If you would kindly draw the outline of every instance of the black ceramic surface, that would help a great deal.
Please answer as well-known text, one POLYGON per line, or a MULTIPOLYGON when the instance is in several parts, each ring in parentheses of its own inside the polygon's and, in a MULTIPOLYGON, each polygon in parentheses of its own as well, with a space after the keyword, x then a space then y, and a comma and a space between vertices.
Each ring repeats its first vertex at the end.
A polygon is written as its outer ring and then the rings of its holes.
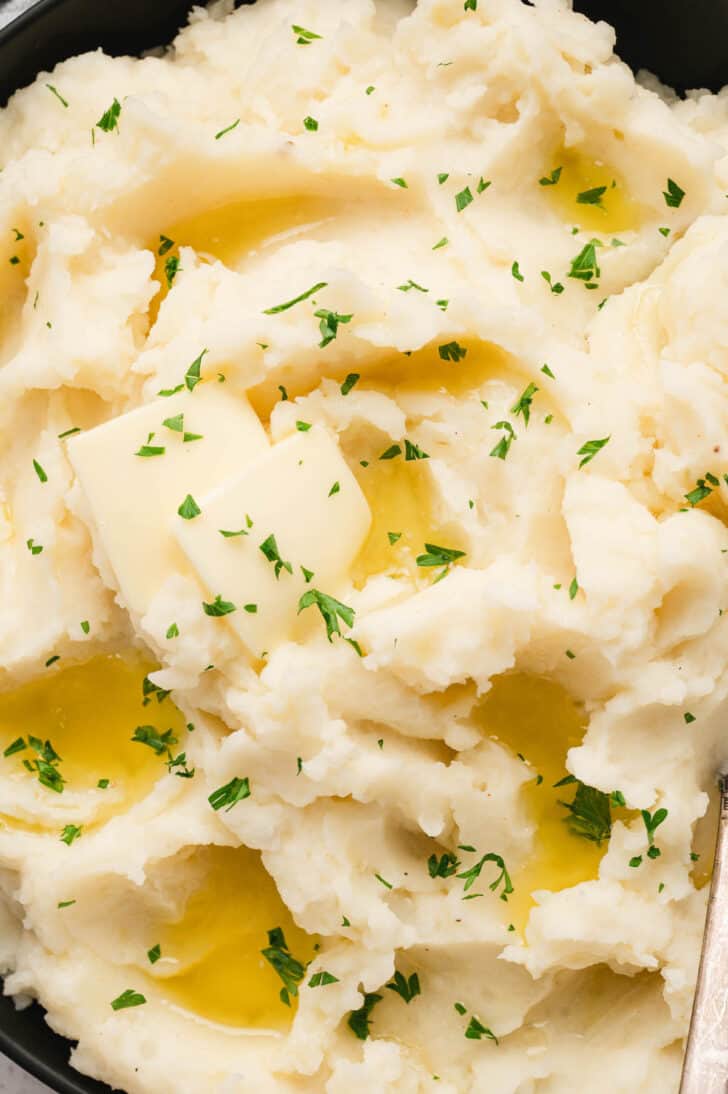
MULTIPOLYGON (((40 0, 26 13, 0 32, 0 104, 4 104, 13 91, 31 82, 38 73, 75 54, 101 46, 111 54, 134 54, 170 41, 185 20, 194 0, 40 0)), ((648 67, 672 86, 718 88, 728 81, 728 0, 575 0, 574 7, 595 19, 608 18, 618 29, 618 51, 634 67, 648 67)), ((0 997, 0 1050, 60 1094, 109 1094, 110 1088, 78 1073, 68 1066, 69 1043, 49 1030, 38 1004, 18 1013, 9 998, 0 997)))

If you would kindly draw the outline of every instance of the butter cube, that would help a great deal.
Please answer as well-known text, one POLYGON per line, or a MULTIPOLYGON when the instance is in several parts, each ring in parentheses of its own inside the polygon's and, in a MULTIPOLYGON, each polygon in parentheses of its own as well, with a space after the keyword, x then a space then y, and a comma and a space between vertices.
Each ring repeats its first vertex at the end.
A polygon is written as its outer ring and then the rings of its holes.
POLYGON ((121 601, 134 615, 143 616, 164 580, 175 572, 190 573, 187 562, 169 528, 186 495, 203 495, 266 451, 270 445, 263 427, 244 396, 235 394, 219 383, 201 383, 192 390, 156 400, 69 440, 68 454, 92 513, 94 538, 103 549, 117 580, 121 601))
POLYGON ((371 521, 369 505, 342 455, 336 439, 320 426, 277 443, 244 470, 198 501, 202 514, 188 521, 176 517, 173 523, 175 537, 212 598, 219 596, 236 609, 225 617, 255 657, 293 636, 300 596, 312 587, 334 596, 367 536, 371 521))

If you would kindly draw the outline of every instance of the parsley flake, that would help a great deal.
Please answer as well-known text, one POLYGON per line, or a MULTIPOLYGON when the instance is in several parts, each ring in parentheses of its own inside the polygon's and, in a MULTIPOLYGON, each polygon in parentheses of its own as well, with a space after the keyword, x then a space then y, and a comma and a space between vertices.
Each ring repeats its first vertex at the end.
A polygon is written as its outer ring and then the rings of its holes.
POLYGON ((322 336, 322 340, 319 344, 319 348, 324 348, 332 342, 337 336, 339 324, 348 324, 354 316, 352 314, 344 315, 325 309, 320 309, 313 313, 320 320, 319 329, 322 336))
POLYGON ((118 130, 118 121, 121 111, 121 105, 115 97, 112 104, 103 114, 95 126, 105 132, 110 132, 114 130, 118 130))
POLYGON ((351 391, 360 378, 360 374, 356 373, 349 373, 340 387, 341 395, 346 396, 351 391))
POLYGON ((327 286, 327 282, 319 282, 292 299, 283 303, 264 309, 263 314, 278 314, 309 298, 314 294, 327 286))
POLYGON ((225 812, 229 812, 237 803, 250 797, 251 792, 248 778, 235 777, 231 781, 215 790, 208 798, 209 803, 216 812, 226 806, 225 812))
POLYGON ((203 602, 202 606, 205 614, 212 617, 221 617, 235 612, 236 608, 234 604, 223 600, 221 596, 217 595, 212 603, 203 602))
POLYGON ((407 1005, 417 996, 421 994, 421 989, 417 972, 410 975, 409 979, 404 976, 401 972, 395 971, 393 981, 384 986, 389 990, 391 990, 400 996, 407 1005))
POLYGON ((62 96, 55 86, 49 84, 45 84, 46 88, 57 98, 64 108, 68 108, 69 104, 67 100, 62 96))
POLYGON ((193 519, 201 514, 201 510, 192 495, 188 494, 178 508, 177 512, 180 517, 186 520, 193 519))
POLYGON ((472 203, 474 199, 469 187, 466 186, 462 191, 458 192, 455 196, 456 209, 458 213, 464 210, 468 205, 472 203))
POLYGON ((278 581, 281 572, 284 568, 290 575, 293 571, 291 563, 282 559, 276 541, 275 536, 271 534, 258 547, 263 554, 274 566, 275 577, 278 581))
POLYGON ((349 627, 353 625, 355 614, 355 610, 334 598, 316 589, 310 589, 301 596, 298 605, 298 614, 310 606, 314 605, 318 608, 326 627, 327 638, 330 643, 335 634, 341 636, 339 620, 349 627))
POLYGON ((449 342, 438 346, 438 353, 440 358, 445 361, 451 361, 458 362, 464 358, 467 354, 467 348, 460 345, 457 341, 449 342))
POLYGON ((305 966, 299 961, 293 957, 289 949, 282 929, 277 927, 267 932, 269 945, 261 951, 262 956, 269 962, 282 981, 284 986, 280 992, 280 999, 285 1005, 290 1006, 290 997, 298 996, 298 986, 305 977, 305 966))
POLYGON ((550 174, 539 179, 539 185, 544 186, 549 186, 556 185, 559 181, 563 168, 560 166, 552 170, 550 174))
POLYGON ((577 452, 577 455, 584 456, 579 465, 579 469, 583 468, 587 464, 588 464, 609 441, 611 435, 601 439, 595 439, 585 442, 577 452))
POLYGON ((668 177, 667 184, 667 189, 663 192, 663 196, 668 207, 679 208, 685 195, 685 191, 672 179, 668 177))
POLYGON ((218 140, 228 133, 235 129, 240 123, 240 117, 232 123, 215 134, 215 139, 218 140))
POLYGON ((147 1001, 144 995, 132 989, 127 989, 110 1003, 112 1009, 116 1011, 142 1005, 146 1003, 147 1001))

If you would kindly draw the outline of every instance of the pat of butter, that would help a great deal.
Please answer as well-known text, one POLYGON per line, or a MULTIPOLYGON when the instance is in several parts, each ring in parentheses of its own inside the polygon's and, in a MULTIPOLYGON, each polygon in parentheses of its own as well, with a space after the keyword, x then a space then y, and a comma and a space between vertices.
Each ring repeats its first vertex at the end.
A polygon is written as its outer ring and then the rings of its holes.
POLYGON ((121 598, 128 609, 141 617, 164 581, 174 572, 189 573, 187 562, 170 531, 170 522, 188 493, 197 498, 255 459, 270 446, 264 430, 245 397, 230 393, 222 384, 204 383, 194 389, 143 406, 73 438, 68 444, 69 458, 88 501, 98 539, 116 576, 121 598), (145 449, 164 448, 163 454, 136 455, 145 449))
POLYGON ((197 502, 203 512, 190 522, 175 517, 174 534, 209 593, 235 605, 235 612, 226 616, 254 657, 293 636, 299 599, 311 587, 334 596, 367 536, 371 520, 369 505, 340 452, 337 441, 320 426, 277 443, 240 474, 197 502), (268 555, 275 552, 269 537, 273 536, 281 564, 277 565, 260 549, 265 543, 268 555), (223 537, 221 531, 246 533, 223 537), (307 581, 303 568, 314 573, 307 581))

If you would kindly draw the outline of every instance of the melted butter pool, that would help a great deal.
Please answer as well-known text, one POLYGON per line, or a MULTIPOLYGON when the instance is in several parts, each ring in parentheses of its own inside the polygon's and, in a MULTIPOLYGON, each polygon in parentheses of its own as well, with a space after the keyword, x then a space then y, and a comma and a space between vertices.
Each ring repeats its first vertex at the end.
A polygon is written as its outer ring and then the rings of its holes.
POLYGON ((643 220, 643 210, 630 196, 624 178, 607 164, 589 157, 579 150, 561 147, 553 156, 544 174, 548 177, 553 170, 561 167, 561 174, 556 184, 543 187, 544 194, 554 210, 567 223, 585 230, 606 234, 637 229, 643 220), (577 196, 599 187, 607 187, 598 204, 585 204, 577 201, 577 196))
MULTIPOLYGON (((126 796, 141 797, 166 771, 163 760, 148 747, 131 741, 136 725, 155 724, 162 733, 170 727, 181 743, 187 734, 183 717, 169 697, 159 704, 155 695, 144 705, 143 686, 145 677, 157 667, 135 652, 126 656, 104 655, 65 668, 51 667, 41 675, 11 691, 0 693, 0 752, 18 738, 31 735, 50 742, 61 758, 58 768, 71 791, 96 788, 100 779, 109 779, 112 787, 120 787, 126 796)), ((35 753, 27 749, 0 760, 3 772, 12 771, 22 778, 35 779, 35 775, 24 768, 23 759, 35 759, 35 753)))
POLYGON ((514 891, 504 908, 504 913, 519 931, 523 931, 534 903, 533 892, 542 889, 557 891, 597 877, 600 862, 608 846, 606 841, 600 845, 573 834, 565 820, 568 812, 558 802, 573 800, 574 786, 553 787, 566 773, 566 751, 581 743, 586 727, 586 716, 566 690, 553 681, 520 673, 499 676, 477 709, 476 716, 485 734, 517 755, 524 756, 534 775, 520 790, 531 822, 535 825, 533 848, 528 860, 512 872, 514 891))
POLYGON ((262 1029, 285 1029, 290 1025, 297 1003, 293 997, 289 1008, 279 999, 283 982, 261 952, 268 944, 267 932, 276 927, 282 928, 291 954, 304 965, 314 957, 316 940, 296 926, 258 852, 243 848, 207 847, 195 853, 205 859, 204 881, 189 898, 180 921, 163 925, 157 938, 150 939, 150 946, 160 944, 162 958, 150 969, 166 999, 206 1020, 229 1026, 262 1029))

